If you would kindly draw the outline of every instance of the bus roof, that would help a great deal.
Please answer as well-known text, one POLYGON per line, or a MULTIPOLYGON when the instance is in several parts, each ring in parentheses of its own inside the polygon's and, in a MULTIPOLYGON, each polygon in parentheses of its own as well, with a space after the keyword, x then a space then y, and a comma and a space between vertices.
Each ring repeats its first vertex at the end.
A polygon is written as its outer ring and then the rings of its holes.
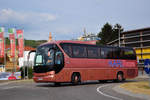
POLYGON ((96 45, 91 43, 90 43, 86 41, 79 41, 75 40, 77 41, 71 40, 59 40, 57 41, 53 41, 44 43, 39 46, 41 46, 46 44, 50 44, 54 43, 58 44, 63 43, 74 43, 81 44, 85 44, 96 45))
POLYGON ((59 40, 57 41, 53 41, 44 43, 40 45, 40 46, 48 44, 52 44, 56 43, 54 44, 66 43, 79 44, 83 44, 92 45, 104 47, 110 47, 121 48, 125 48, 134 49, 131 47, 122 47, 116 46, 102 45, 98 45, 90 43, 86 41, 81 41, 67 40, 59 40))

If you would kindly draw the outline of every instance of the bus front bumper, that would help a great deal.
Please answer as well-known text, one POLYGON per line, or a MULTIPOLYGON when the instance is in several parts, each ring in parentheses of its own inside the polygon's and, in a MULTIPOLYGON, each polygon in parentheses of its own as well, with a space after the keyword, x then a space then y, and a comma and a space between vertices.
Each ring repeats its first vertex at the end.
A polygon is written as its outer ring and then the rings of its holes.
POLYGON ((51 82, 55 82, 55 77, 51 75, 47 75, 49 76, 41 76, 43 77, 35 76, 34 75, 33 80, 38 83, 51 82))

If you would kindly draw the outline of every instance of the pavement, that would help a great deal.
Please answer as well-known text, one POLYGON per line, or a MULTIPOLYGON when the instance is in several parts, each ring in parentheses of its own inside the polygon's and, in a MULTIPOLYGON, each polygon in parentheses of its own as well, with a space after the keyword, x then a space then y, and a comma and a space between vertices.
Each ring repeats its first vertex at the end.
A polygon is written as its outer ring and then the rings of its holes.
POLYGON ((7 83, 7 84, 0 85, 0 96, 1 100, 100 100, 98 99, 105 100, 143 100, 143 99, 131 96, 117 92, 112 88, 121 84, 119 83, 114 83, 110 82, 106 83, 100 83, 97 81, 91 81, 85 82, 80 85, 77 85, 75 86, 69 83, 62 83, 61 86, 56 87, 51 83, 44 83, 38 84, 40 83, 34 83, 34 82, 30 80, 31 81, 24 81, 7 83))
MULTIPOLYGON (((128 90, 124 88, 121 88, 121 85, 116 85, 118 86, 113 87, 113 91, 114 90, 119 93, 134 97, 140 98, 141 99, 150 100, 150 95, 145 95, 147 94, 142 93, 142 90, 141 93, 135 93, 128 90)), ((140 75, 133 80, 127 80, 125 83, 126 85, 131 83, 129 82, 137 82, 138 84, 138 82, 149 81, 149 76, 145 74, 144 75, 140 75)), ((140 84, 141 83, 139 83, 139 84, 140 84)), ((135 86, 135 88, 136 88, 136 87, 135 86)))
MULTIPOLYGON (((110 82, 104 83, 100 83, 97 81, 89 81, 85 82, 80 85, 75 86, 69 83, 62 83, 61 86, 56 87, 53 83, 35 83, 31 80, 18 80, 16 81, 10 81, 2 82, 2 84, 0 80, 0 96, 1 100, 43 100, 99 100, 97 99, 106 100, 150 100, 150 97, 146 95, 140 94, 135 94, 125 90, 119 87, 121 83, 116 83, 110 82)), ((146 76, 140 76, 133 80, 128 80, 124 83, 146 80, 149 78, 146 76)))

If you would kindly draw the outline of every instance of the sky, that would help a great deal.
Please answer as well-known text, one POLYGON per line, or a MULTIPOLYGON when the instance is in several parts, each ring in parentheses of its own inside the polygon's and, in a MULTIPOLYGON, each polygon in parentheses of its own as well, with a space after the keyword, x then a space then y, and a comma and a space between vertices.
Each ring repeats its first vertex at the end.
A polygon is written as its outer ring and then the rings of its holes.
POLYGON ((66 40, 75 39, 83 35, 83 30, 85 27, 87 32, 96 34, 100 31, 104 24, 108 22, 112 25, 114 25, 117 23, 121 24, 125 31, 127 30, 131 30, 141 28, 150 27, 150 0, 0 0, 0 28, 1 26, 5 27, 6 32, 5 36, 8 36, 7 32, 8 28, 24 29, 24 38, 26 39, 39 40, 48 40, 49 34, 49 32, 52 32, 52 35, 53 39, 58 40, 66 40))

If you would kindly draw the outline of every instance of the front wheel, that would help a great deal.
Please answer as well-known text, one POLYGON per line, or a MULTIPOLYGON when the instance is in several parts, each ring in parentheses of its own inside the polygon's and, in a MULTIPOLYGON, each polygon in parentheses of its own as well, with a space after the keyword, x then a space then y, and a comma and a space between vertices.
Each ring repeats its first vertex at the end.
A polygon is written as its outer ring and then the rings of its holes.
POLYGON ((71 78, 71 81, 73 85, 76 85, 81 83, 81 78, 80 74, 74 73, 71 78))

